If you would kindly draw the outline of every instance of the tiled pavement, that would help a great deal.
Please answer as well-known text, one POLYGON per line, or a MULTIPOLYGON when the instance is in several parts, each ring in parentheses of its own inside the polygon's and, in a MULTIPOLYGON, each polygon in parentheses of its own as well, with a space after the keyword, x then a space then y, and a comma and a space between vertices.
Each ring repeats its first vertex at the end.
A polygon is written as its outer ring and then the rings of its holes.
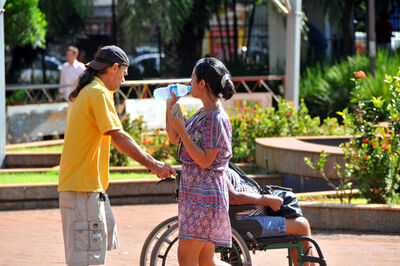
MULTIPOLYGON (((64 255, 60 216, 58 209, 44 210, 12 211, 0 212, 0 265, 64 265, 64 255)), ((338 265, 400 265, 400 235, 383 235, 334 232, 317 232, 313 235, 322 248, 329 266, 338 265)), ((140 250, 145 238, 152 228, 165 219, 177 214, 177 204, 166 204, 164 205, 145 205, 117 206, 113 208, 118 227, 121 247, 117 250, 107 253, 107 265, 138 265, 140 250)), ((286 253, 283 249, 265 252, 260 252, 253 256, 253 265, 288 265, 285 258, 286 253)))

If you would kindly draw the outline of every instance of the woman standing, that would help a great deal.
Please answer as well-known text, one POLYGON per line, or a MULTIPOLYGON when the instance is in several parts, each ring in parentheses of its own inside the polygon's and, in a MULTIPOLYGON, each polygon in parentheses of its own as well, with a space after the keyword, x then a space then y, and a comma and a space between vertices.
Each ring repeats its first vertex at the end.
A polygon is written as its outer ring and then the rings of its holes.
POLYGON ((175 115, 171 107, 179 100, 175 97, 167 102, 167 130, 171 143, 180 144, 179 157, 183 164, 179 190, 179 237, 178 258, 180 266, 193 265, 215 265, 214 258, 214 246, 231 247, 231 229, 228 211, 229 204, 227 186, 224 180, 223 173, 228 167, 228 161, 232 156, 231 140, 232 132, 228 116, 220 105, 220 98, 230 99, 235 91, 227 69, 218 59, 208 57, 199 60, 193 70, 191 85, 192 97, 199 98, 204 105, 185 123, 181 115, 175 115))

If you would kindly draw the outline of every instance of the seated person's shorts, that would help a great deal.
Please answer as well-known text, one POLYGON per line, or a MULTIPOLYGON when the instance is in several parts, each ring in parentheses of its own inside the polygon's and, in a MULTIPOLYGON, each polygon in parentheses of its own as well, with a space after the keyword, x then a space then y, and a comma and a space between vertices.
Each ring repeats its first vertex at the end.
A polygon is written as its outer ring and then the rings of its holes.
POLYGON ((245 236, 249 231, 253 236, 255 238, 271 237, 282 236, 286 235, 286 221, 284 217, 276 216, 246 216, 242 217, 236 217, 233 222, 231 219, 232 227, 238 231, 240 235, 245 236))

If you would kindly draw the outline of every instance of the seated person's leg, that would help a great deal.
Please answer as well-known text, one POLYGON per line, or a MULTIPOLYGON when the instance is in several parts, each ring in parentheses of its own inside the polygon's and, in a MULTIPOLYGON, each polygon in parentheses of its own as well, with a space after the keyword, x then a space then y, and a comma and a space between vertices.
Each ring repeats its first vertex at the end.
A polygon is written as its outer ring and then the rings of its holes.
MULTIPOLYGON (((307 236, 311 236, 311 230, 310 225, 308 221, 305 217, 297 217, 295 218, 287 218, 286 221, 286 230, 288 235, 307 236)), ((291 253, 292 260, 295 265, 298 265, 298 253, 297 249, 291 249, 290 253, 291 253)), ((303 247, 303 252, 305 252, 310 246, 311 248, 311 243, 308 241, 303 241, 302 245, 303 247)), ((308 255, 312 256, 312 248, 308 253, 308 255)), ((310 266, 315 264, 312 263, 306 263, 303 265, 310 265, 310 266)))

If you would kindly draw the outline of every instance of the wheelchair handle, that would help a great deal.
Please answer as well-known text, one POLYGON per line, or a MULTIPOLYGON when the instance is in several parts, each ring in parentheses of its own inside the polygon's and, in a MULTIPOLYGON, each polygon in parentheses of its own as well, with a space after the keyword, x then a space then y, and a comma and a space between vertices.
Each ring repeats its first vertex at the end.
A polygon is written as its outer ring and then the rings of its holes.
POLYGON ((176 181, 178 183, 180 179, 181 171, 181 169, 175 168, 174 169, 176 173, 175 179, 174 177, 170 177, 162 179, 159 181, 158 181, 156 185, 158 185, 164 182, 171 182, 176 181))

